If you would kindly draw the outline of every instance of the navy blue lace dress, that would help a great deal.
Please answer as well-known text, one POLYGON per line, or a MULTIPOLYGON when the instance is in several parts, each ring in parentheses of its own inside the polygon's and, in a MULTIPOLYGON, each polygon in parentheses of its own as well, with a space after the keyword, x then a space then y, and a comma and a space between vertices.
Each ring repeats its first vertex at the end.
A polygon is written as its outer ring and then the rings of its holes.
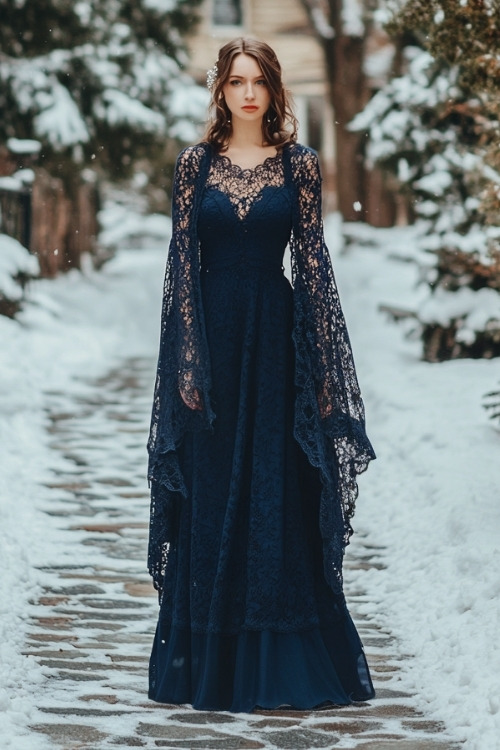
MULTIPOLYGON (((345 604, 341 584, 328 581, 324 563, 333 540, 326 530, 337 512, 325 513, 325 485, 337 492, 336 507, 343 506, 339 497, 340 461, 331 461, 328 478, 301 443, 296 412, 300 408, 296 337, 297 308, 292 287, 283 272, 283 255, 293 233, 295 196, 289 149, 253 169, 242 169, 217 153, 201 154, 196 173, 206 165, 203 181, 194 194, 178 169, 174 217, 186 233, 171 250, 171 265, 185 248, 179 268, 167 268, 165 323, 175 304, 182 313, 175 327, 181 343, 163 341, 160 356, 151 438, 152 528, 149 565, 160 593, 160 614, 150 662, 150 698, 159 702, 192 704, 197 709, 241 711, 286 705, 305 710, 327 702, 342 704, 371 698, 374 693, 362 646, 345 604), (161 411, 179 393, 166 393, 173 359, 178 370, 174 390, 196 388, 204 397, 203 410, 191 410, 176 400, 180 416, 168 422, 175 439, 158 450, 159 432, 167 433, 161 411), (211 365, 207 382, 200 380, 196 370, 203 355, 211 365), (203 337, 194 345, 196 323, 203 337), (196 254, 189 255, 191 242, 197 242, 196 254)), ((323 388, 316 395, 323 417, 332 419, 323 388)), ((161 336, 169 337, 168 321, 161 336)), ((340 535, 345 531, 340 513, 340 535)))

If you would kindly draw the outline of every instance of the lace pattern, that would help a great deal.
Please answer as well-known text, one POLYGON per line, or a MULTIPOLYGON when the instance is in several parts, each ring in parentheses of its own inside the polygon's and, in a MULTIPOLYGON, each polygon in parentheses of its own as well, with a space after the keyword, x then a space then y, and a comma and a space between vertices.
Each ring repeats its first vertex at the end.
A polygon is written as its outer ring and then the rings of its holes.
POLYGON ((320 525, 324 547, 325 576, 334 590, 339 591, 342 586, 342 567, 343 553, 352 533, 351 521, 358 492, 356 476, 365 470, 375 455, 365 431, 365 415, 348 334, 328 250, 324 241, 321 206, 321 177, 317 155, 309 149, 297 146, 290 154, 289 175, 296 192, 293 235, 291 241, 292 275, 294 291, 295 322, 293 335, 296 351, 296 387, 295 436, 313 465, 320 469, 323 487, 320 511, 320 525))
POLYGON ((178 157, 175 173, 172 209, 173 232, 170 244, 165 276, 160 333, 160 344, 148 447, 149 456, 148 477, 151 489, 150 535, 149 541, 148 564, 156 588, 160 591, 172 536, 173 497, 177 494, 186 495, 185 482, 179 467, 177 449, 186 431, 210 429, 214 416, 210 404, 210 366, 204 326, 199 274, 199 245, 196 232, 196 217, 203 183, 208 170, 205 147, 196 146, 185 150, 178 157), (187 402, 199 408, 189 408, 181 397, 181 389, 187 402))
POLYGON ((320 523, 326 579, 334 591, 341 592, 343 551, 352 533, 351 523, 357 492, 356 476, 366 468, 375 453, 365 433, 364 409, 358 385, 350 343, 328 252, 324 242, 321 215, 321 178, 316 153, 302 146, 294 144, 250 171, 232 164, 227 157, 214 155, 207 143, 185 149, 179 156, 176 168, 173 203, 173 232, 166 269, 159 356, 149 442, 149 477, 151 488, 151 515, 148 564, 156 587, 161 593, 165 568, 174 530, 174 501, 187 492, 179 466, 177 451, 186 432, 210 429, 214 418, 210 400, 211 370, 201 301, 199 243, 197 232, 198 207, 205 188, 223 184, 239 219, 244 220, 266 186, 288 184, 294 189, 293 230, 290 245, 292 258, 296 397, 294 420, 294 434, 312 466, 319 468, 322 484, 320 523), (181 388, 187 401, 198 407, 189 409, 180 396, 181 388))
POLYGON ((278 152, 277 156, 270 156, 262 163, 253 168, 246 169, 232 163, 226 155, 214 155, 207 181, 207 187, 215 187, 222 190, 227 196, 235 209, 236 214, 240 220, 244 221, 253 205, 261 198, 264 188, 269 186, 280 187, 284 184, 284 176, 282 154, 278 152))

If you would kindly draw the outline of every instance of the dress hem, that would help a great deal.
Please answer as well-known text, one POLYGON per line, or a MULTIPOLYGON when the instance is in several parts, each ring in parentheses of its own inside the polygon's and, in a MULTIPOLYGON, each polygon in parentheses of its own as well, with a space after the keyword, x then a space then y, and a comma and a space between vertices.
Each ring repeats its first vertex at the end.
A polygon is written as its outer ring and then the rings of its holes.
POLYGON ((334 705, 347 705, 372 699, 375 694, 361 642, 347 610, 345 617, 333 626, 315 628, 304 632, 280 633, 267 630, 259 631, 243 631, 237 635, 227 636, 210 633, 201 634, 171 626, 165 619, 159 621, 151 654, 149 674, 149 699, 159 703, 178 705, 188 704, 197 710, 248 712, 258 709, 269 710, 285 707, 295 710, 312 710, 328 702, 334 705))

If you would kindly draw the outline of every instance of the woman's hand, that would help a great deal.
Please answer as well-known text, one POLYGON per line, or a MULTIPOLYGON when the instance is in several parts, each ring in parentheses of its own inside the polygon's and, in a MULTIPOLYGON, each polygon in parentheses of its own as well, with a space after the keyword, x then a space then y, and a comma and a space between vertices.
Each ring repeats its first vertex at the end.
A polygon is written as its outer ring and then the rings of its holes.
POLYGON ((199 391, 195 388, 187 390, 180 388, 180 394, 182 399, 186 406, 193 410, 202 410, 202 400, 199 391))
POLYGON ((317 395, 317 399, 321 417, 323 419, 329 416, 333 412, 333 407, 330 395, 326 385, 321 392, 317 395))
POLYGON ((179 384, 179 392, 183 401, 187 407, 193 410, 202 410, 202 399, 199 390, 193 386, 193 375, 190 371, 186 372, 180 373, 179 384))

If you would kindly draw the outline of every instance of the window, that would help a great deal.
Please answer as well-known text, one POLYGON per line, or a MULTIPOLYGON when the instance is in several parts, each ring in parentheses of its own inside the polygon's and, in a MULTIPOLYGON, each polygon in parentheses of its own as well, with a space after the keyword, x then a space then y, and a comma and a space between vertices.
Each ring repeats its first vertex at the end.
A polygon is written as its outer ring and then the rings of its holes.
POLYGON ((243 22, 242 0, 213 0, 212 21, 213 25, 218 27, 231 26, 242 26, 243 22))

